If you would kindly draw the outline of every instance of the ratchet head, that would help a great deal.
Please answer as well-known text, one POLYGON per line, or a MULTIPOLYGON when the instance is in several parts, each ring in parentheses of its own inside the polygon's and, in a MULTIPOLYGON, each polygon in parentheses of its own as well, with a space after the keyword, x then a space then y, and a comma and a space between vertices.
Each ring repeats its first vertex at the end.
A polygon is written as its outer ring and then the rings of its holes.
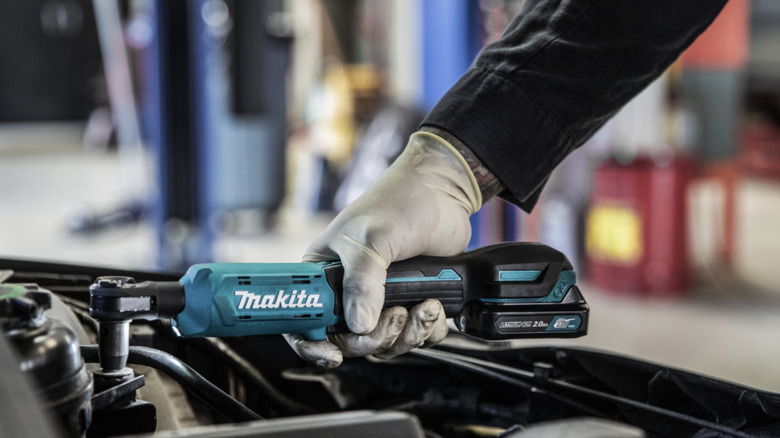
POLYGON ((113 276, 109 277, 99 277, 90 288, 90 315, 98 321, 100 326, 99 341, 99 353, 101 366, 104 371, 115 371, 123 369, 126 364, 129 345, 129 323, 134 319, 144 319, 149 320, 172 317, 184 310, 184 288, 179 282, 145 282, 137 284, 133 278, 127 277, 113 276))

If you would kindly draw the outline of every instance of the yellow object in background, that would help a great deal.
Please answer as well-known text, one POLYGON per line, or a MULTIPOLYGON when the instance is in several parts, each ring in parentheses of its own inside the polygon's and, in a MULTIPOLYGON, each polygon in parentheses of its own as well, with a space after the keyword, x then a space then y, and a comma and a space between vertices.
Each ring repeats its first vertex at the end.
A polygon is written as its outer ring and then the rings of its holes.
POLYGON ((612 204, 597 204, 591 208, 586 221, 585 239, 587 256, 598 261, 624 265, 634 265, 640 260, 643 250, 642 224, 640 215, 635 209, 628 205, 612 204))
POLYGON ((323 156, 338 167, 348 162, 355 144, 356 130, 354 115, 354 97, 349 77, 344 66, 334 61, 326 65, 321 85, 313 100, 313 104, 311 109, 312 115, 310 126, 312 144, 316 155, 323 156))
POLYGON ((355 148, 360 125, 376 111, 377 103, 380 99, 382 82, 381 75, 375 67, 365 64, 342 64, 334 59, 326 64, 320 88, 312 100, 310 127, 313 146, 317 155, 323 156, 336 168, 340 169, 350 161, 355 148))

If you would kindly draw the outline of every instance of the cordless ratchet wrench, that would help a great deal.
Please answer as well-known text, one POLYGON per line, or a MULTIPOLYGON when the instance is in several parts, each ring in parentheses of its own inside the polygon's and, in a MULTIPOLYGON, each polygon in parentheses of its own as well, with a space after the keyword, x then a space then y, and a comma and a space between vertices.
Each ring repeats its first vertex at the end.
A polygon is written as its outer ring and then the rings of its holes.
MULTIPOLYGON (((101 364, 113 367, 124 366, 126 348, 130 320, 170 318, 177 333, 185 337, 227 337, 263 334, 298 333, 308 340, 325 340, 328 332, 346 330, 342 315, 342 285, 344 270, 339 261, 312 263, 218 263, 193 265, 178 282, 136 282, 130 277, 99 277, 90 288, 90 313, 101 325, 101 364)), ((426 299, 439 299, 448 318, 452 318, 461 332, 488 340, 539 337, 579 337, 587 333, 589 307, 576 285, 576 275, 570 262, 561 252, 540 243, 514 242, 488 246, 451 257, 420 256, 390 264, 385 287, 385 307, 400 306, 410 308, 426 299)))

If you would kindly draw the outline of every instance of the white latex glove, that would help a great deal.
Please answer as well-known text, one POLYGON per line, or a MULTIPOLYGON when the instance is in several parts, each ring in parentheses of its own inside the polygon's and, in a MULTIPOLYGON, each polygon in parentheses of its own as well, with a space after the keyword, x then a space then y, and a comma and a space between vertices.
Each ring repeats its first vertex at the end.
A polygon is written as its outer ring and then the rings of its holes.
POLYGON ((428 132, 418 132, 412 135, 406 149, 375 184, 339 214, 307 251, 304 260, 311 262, 340 259, 345 269, 343 302, 344 316, 351 333, 330 335, 327 341, 315 342, 305 341, 298 335, 285 335, 286 340, 302 358, 325 367, 336 367, 342 362, 342 357, 374 355, 384 358, 396 356, 417 347, 432 345, 442 340, 447 334, 446 318, 440 303, 435 300, 427 300, 408 311, 400 306, 382 311, 386 271, 390 263, 419 255, 448 256, 460 254, 465 250, 471 235, 469 216, 478 210, 482 203, 480 191, 475 178, 461 154, 442 138, 428 132))

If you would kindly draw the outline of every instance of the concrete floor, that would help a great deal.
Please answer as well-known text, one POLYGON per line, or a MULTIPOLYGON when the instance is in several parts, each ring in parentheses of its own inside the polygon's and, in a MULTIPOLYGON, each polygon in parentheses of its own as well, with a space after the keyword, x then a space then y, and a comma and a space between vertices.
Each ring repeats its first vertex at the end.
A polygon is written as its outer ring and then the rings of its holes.
MULTIPOLYGON (((774 261, 780 252, 780 236, 775 225, 780 223, 780 183, 746 182, 740 185, 740 200, 737 268, 731 273, 700 265, 701 282, 689 295, 675 299, 652 299, 617 295, 580 283, 592 310, 589 335, 581 339, 522 341, 521 345, 555 344, 586 347, 623 354, 775 392, 780 392, 780 287, 773 284, 776 269, 774 261)), ((20 148, 0 140, 0 258, 8 257, 147 269, 154 267, 153 230, 145 224, 122 228, 92 236, 74 236, 67 231, 66 225, 74 210, 83 205, 102 207, 114 206, 125 192, 122 187, 120 162, 114 153, 86 151, 76 146, 42 145, 20 148)), ((297 261, 309 243, 327 223, 328 218, 318 218, 284 208, 276 232, 259 235, 235 237, 221 240, 216 251, 222 260, 241 261, 297 261)))

